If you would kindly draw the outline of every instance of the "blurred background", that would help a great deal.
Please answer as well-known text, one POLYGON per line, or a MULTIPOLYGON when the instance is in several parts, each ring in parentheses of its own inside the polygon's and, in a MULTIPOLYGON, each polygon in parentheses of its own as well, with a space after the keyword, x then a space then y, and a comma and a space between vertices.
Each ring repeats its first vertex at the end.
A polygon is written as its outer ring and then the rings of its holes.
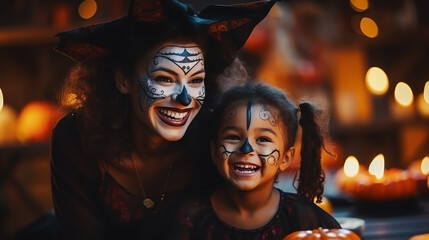
MULTIPOLYGON (((321 117, 328 135, 326 146, 328 151, 334 155, 324 154, 323 165, 327 172, 335 172, 341 169, 346 159, 351 156, 355 157, 361 165, 366 166, 380 153, 384 156, 385 168, 408 169, 414 162, 422 161, 429 154, 429 1, 425 0, 290 0, 276 3, 268 17, 256 27, 240 55, 251 76, 259 81, 267 82, 285 90, 298 102, 302 99, 310 100, 323 110, 321 117)), ((56 33, 72 28, 111 20, 125 16, 130 1, 108 0, 99 1, 89 0, 7 0, 0 2, 0 239, 7 239, 21 229, 52 210, 49 169, 49 138, 51 129, 61 115, 56 104, 57 95, 73 61, 54 51, 56 33)), ((238 3, 247 1, 183 0, 199 10, 211 3, 238 3)))

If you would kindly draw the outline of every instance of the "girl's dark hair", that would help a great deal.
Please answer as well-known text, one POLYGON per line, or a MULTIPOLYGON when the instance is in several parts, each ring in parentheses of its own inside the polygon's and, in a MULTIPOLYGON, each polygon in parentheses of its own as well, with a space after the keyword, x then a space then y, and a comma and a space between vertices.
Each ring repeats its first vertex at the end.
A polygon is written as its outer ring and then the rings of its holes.
POLYGON ((315 113, 312 105, 308 103, 301 103, 298 109, 284 92, 274 87, 263 84, 252 83, 239 87, 233 88, 223 94, 213 113, 212 120, 212 127, 209 135, 211 140, 216 140, 217 130, 223 115, 227 108, 234 103, 239 102, 249 102, 272 106, 276 108, 285 127, 287 139, 285 143, 285 148, 288 149, 294 145, 298 129, 298 123, 302 128, 301 163, 299 171, 293 180, 298 182, 296 189, 298 194, 304 196, 312 201, 316 198, 319 203, 323 195, 325 174, 321 166, 321 151, 323 147, 323 137, 316 121, 315 113), (298 116, 298 112, 302 112, 299 120, 298 116))
MULTIPOLYGON (((226 68, 236 63, 233 52, 227 47, 215 42, 214 39, 209 39, 207 35, 198 30, 192 21, 184 17, 177 18, 173 21, 166 21, 146 26, 130 23, 123 33, 126 43, 117 51, 105 57, 77 64, 70 71, 59 97, 60 104, 64 112, 73 112, 76 116, 78 128, 85 153, 94 155, 106 161, 116 161, 120 156, 129 152, 132 147, 130 124, 131 103, 127 95, 121 94, 117 89, 115 83, 115 75, 118 70, 126 77, 131 79, 136 77, 135 64, 146 53, 161 45, 171 41, 178 43, 194 42, 203 50, 206 75, 205 81, 206 97, 205 105, 207 105, 222 88, 216 80, 226 68), (144 28, 146 32, 138 31, 144 28)), ((186 8, 182 9, 183 13, 175 13, 189 16, 188 11, 195 11, 188 5, 186 8)))

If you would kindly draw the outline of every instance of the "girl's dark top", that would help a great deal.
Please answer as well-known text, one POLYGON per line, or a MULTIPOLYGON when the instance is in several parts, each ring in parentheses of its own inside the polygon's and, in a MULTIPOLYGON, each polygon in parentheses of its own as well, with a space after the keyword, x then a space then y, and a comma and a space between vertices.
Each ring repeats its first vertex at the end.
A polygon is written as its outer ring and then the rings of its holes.
POLYGON ((138 238, 143 239, 139 235, 146 239, 166 239, 178 209, 180 199, 186 195, 189 189, 167 194, 162 208, 156 213, 145 208, 142 204, 142 198, 132 194, 116 182, 107 169, 103 174, 97 161, 91 159, 83 153, 76 127, 76 120, 74 114, 69 114, 62 119, 53 130, 51 145, 51 181, 54 207, 56 216, 60 226, 61 238, 66 239, 133 239, 138 238))
POLYGON ((179 212, 179 220, 180 226, 176 228, 176 235, 171 238, 175 239, 175 237, 182 239, 203 239, 208 240, 212 239, 221 240, 247 239, 252 240, 268 240, 283 239, 286 235, 295 231, 314 229, 319 227, 331 229, 337 228, 341 228, 340 224, 329 214, 307 199, 299 195, 292 193, 288 193, 278 190, 280 193, 280 200, 277 212, 273 218, 265 225, 256 229, 251 230, 241 229, 231 226, 224 222, 219 218, 214 210, 209 197, 200 197, 189 200, 182 206, 179 212))

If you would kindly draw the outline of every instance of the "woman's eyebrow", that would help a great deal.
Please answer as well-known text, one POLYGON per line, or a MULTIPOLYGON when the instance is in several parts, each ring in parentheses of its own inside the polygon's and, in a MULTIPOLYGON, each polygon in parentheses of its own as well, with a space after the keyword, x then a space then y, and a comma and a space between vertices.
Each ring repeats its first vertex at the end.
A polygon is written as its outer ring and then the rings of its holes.
POLYGON ((163 67, 158 67, 160 68, 156 68, 149 72, 152 73, 158 71, 164 71, 176 76, 178 76, 178 73, 175 71, 171 69, 163 67))
POLYGON ((191 75, 192 76, 202 73, 205 73, 205 70, 204 69, 200 69, 200 70, 196 72, 191 75))

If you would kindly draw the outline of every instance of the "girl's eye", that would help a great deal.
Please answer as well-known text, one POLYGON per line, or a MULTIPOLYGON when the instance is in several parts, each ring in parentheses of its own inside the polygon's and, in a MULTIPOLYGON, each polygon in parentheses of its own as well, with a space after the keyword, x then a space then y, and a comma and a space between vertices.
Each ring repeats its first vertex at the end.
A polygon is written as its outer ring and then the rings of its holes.
POLYGON ((191 84, 198 84, 203 82, 205 80, 202 78, 195 78, 197 79, 193 79, 188 82, 191 84))
POLYGON ((272 142, 270 138, 266 137, 260 137, 255 141, 260 142, 272 142))
POLYGON ((156 77, 155 80, 156 82, 165 83, 173 83, 173 81, 170 77, 162 76, 158 76, 160 77, 156 77))

